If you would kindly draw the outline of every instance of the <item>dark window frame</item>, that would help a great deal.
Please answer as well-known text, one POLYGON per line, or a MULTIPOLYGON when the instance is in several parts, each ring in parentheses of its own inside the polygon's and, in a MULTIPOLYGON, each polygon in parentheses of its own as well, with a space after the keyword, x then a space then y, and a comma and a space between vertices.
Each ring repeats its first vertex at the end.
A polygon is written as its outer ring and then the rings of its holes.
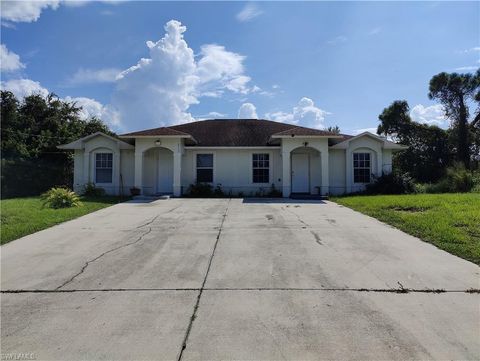
POLYGON ((252 184, 270 184, 270 164, 271 160, 270 157, 270 153, 252 153, 252 184))
POLYGON ((99 152, 95 154, 95 183, 102 184, 109 184, 113 183, 113 153, 109 152, 99 152), (99 180, 100 177, 106 177, 101 179, 99 180))
POLYGON ((214 153, 196 153, 195 158, 195 171, 196 179, 197 183, 214 183, 214 153), (199 164, 199 156, 207 156, 211 157, 211 162, 206 162, 211 164, 199 164))
POLYGON ((366 184, 371 183, 372 178, 371 175, 371 154, 367 152, 354 152, 353 155, 353 173, 354 183, 361 184, 366 184))

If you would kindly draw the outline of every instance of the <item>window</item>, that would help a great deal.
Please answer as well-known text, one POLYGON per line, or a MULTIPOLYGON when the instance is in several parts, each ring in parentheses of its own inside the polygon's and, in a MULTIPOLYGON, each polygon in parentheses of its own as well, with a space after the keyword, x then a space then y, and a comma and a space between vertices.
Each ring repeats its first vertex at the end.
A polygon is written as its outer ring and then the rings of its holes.
POLYGON ((202 183, 213 183, 213 154, 196 154, 196 176, 197 182, 202 183))
POLYGON ((112 183, 112 161, 113 157, 112 153, 96 153, 95 176, 95 183, 112 183))
POLYGON ((354 183, 370 183, 371 172, 371 168, 370 153, 353 153, 353 159, 354 165, 353 163, 354 173, 354 183))
POLYGON ((253 183, 269 183, 269 153, 263 154, 252 154, 253 183))

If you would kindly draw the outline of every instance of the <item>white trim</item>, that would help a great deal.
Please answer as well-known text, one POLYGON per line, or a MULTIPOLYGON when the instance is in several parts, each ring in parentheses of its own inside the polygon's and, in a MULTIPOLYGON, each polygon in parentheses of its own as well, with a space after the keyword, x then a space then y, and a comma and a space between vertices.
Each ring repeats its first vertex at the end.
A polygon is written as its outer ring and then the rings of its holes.
POLYGON ((144 139, 153 138, 188 138, 193 140, 193 137, 189 135, 148 135, 144 136, 138 135, 133 135, 129 136, 125 135, 119 135, 119 138, 126 139, 140 138, 144 139))
POLYGON ((281 146, 184 146, 184 149, 192 150, 196 149, 201 150, 266 150, 277 149, 281 149, 281 146))
POLYGON ((209 152, 204 151, 200 151, 198 152, 193 152, 194 156, 193 157, 193 171, 194 181, 197 182, 197 164, 196 166, 197 160, 197 154, 212 154, 213 156, 213 165, 212 180, 211 184, 209 181, 208 184, 210 184, 215 185, 216 175, 216 153, 211 151, 209 152))
POLYGON ((71 150, 77 149, 82 150, 80 149, 85 149, 85 143, 92 138, 97 136, 101 136, 111 140, 115 142, 120 149, 134 149, 134 146, 119 139, 106 134, 102 132, 96 132, 82 138, 76 140, 70 143, 57 146, 58 149, 64 149, 68 150, 73 149, 71 150))
POLYGON ((275 135, 275 134, 270 137, 272 138, 310 138, 314 139, 319 138, 343 138, 343 136, 337 135, 275 135))
MULTIPOLYGON (((93 155, 93 176, 92 183, 101 187, 104 186, 110 186, 114 184, 114 171, 115 167, 114 162, 115 152, 111 151, 103 151, 101 150, 102 148, 97 148, 99 150, 95 150, 90 153, 93 155), (96 168, 97 170, 96 163, 96 155, 98 154, 111 154, 112 156, 112 169, 111 167, 112 173, 112 181, 108 183, 102 183, 96 182, 96 168)), ((104 148, 102 149, 107 149, 109 148, 104 148)))

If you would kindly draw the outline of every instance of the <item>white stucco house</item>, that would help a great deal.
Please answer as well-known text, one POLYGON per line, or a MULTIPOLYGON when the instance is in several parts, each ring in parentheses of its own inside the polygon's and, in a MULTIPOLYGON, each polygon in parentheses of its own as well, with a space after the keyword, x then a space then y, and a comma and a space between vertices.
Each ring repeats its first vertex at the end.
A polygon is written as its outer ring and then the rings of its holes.
POLYGON ((258 191, 271 189, 272 185, 286 197, 296 194, 328 195, 360 191, 377 176, 392 171, 392 152, 401 150, 405 147, 368 132, 353 136, 339 134, 266 120, 248 119, 214 119, 139 131, 112 137, 102 133, 96 133, 58 147, 62 149, 74 150, 74 190, 81 193, 85 184, 91 182, 105 189, 108 194, 129 194, 132 187, 139 188, 144 195, 169 194, 180 196, 185 193, 190 185, 198 182, 211 183, 215 188, 218 184, 226 194, 254 195, 258 191))

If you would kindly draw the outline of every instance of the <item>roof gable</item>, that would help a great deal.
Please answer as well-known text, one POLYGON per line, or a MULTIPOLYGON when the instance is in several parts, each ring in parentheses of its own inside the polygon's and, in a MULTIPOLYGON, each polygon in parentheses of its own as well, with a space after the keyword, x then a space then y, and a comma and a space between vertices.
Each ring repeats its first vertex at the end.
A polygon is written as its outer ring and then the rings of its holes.
POLYGON ((349 138, 330 147, 333 149, 347 149, 352 141, 359 139, 363 137, 368 137, 378 142, 382 143, 382 148, 386 149, 399 150, 406 149, 409 147, 402 145, 398 144, 387 139, 374 134, 369 132, 364 132, 349 138))
POLYGON ((96 132, 82 138, 76 140, 70 143, 57 146, 57 148, 62 149, 68 150, 83 149, 85 148, 85 143, 94 138, 99 136, 104 137, 117 143, 118 143, 120 149, 134 149, 134 146, 124 141, 112 136, 106 134, 102 132, 96 132))

